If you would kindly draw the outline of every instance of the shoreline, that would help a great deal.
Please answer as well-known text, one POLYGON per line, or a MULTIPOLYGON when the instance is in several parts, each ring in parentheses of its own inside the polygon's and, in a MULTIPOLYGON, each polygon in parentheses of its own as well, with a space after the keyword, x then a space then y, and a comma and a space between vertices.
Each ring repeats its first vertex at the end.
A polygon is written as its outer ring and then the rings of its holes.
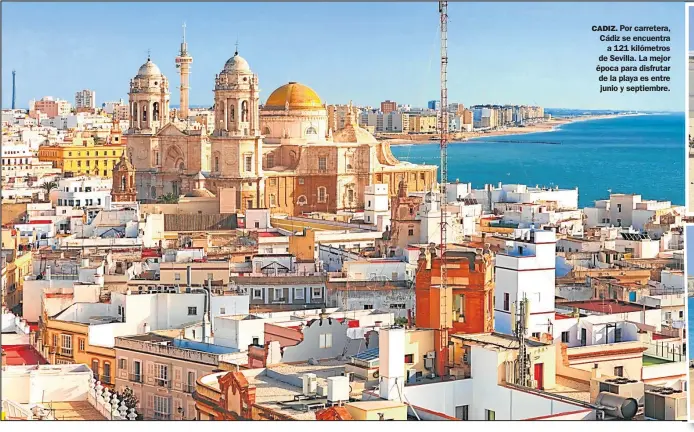
MULTIPOLYGON (((526 127, 512 127, 502 130, 492 131, 487 133, 475 132, 463 132, 452 134, 450 144, 464 144, 468 141, 491 137, 510 136, 525 135, 539 133, 555 132, 565 125, 579 122, 648 115, 649 114, 619 114, 582 116, 570 118, 554 119, 526 127)), ((432 144, 436 144, 436 140, 430 138, 438 136, 434 134, 428 134, 424 135, 411 135, 406 138, 387 138, 379 141, 393 146, 421 145, 432 144)))

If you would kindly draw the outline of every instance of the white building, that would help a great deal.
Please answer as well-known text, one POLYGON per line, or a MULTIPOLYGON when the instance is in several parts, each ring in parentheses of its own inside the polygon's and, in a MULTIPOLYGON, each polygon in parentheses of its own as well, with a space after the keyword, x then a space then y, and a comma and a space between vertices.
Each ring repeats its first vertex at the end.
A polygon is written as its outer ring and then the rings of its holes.
POLYGON ((97 209, 105 209, 110 198, 112 185, 112 179, 88 176, 80 176, 78 177, 66 178, 59 180, 57 189, 51 192, 51 201, 56 205, 56 209, 63 207, 97 209))
POLYGON ((528 228, 533 226, 540 228, 550 227, 555 228, 558 233, 575 236, 579 236, 583 235, 583 214, 581 210, 563 210, 557 209, 552 206, 537 204, 515 204, 497 203, 495 207, 506 207, 503 216, 503 222, 518 224, 519 228, 528 228))
POLYGON ((368 224, 376 225, 380 227, 390 226, 390 201, 388 189, 388 185, 384 184, 372 184, 365 187, 365 200, 364 221, 368 224))
POLYGON ((647 234, 639 234, 620 232, 620 237, 615 240, 615 250, 623 253, 632 254, 632 258, 643 259, 652 259, 658 257, 660 250, 660 241, 651 239, 647 234))
POLYGON ((92 109, 96 108, 95 91, 86 89, 76 92, 75 97, 75 106, 77 109, 82 108, 88 108, 92 109))
POLYGON ((495 270, 495 303, 494 321, 495 331, 512 335, 515 325, 511 322, 512 308, 519 312, 519 302, 525 298, 528 300, 530 317, 527 329, 528 336, 538 337, 542 334, 552 333, 555 317, 555 273, 556 251, 556 234, 551 231, 523 229, 515 231, 513 240, 507 241, 505 250, 496 255, 495 270))
POLYGON ((497 187, 489 184, 483 189, 472 190, 472 194, 483 207, 484 211, 491 211, 494 207, 494 203, 531 203, 535 204, 543 202, 555 202, 558 209, 569 210, 578 208, 578 188, 574 189, 561 189, 557 186, 553 188, 541 187, 537 186, 533 187, 529 187, 525 185, 514 184, 504 185, 499 183, 497 187))

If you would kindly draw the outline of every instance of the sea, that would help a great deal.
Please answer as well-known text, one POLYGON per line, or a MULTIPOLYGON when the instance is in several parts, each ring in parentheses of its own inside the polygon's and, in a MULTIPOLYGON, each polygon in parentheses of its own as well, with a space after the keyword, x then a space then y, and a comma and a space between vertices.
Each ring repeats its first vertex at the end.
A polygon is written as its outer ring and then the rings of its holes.
MULTIPOLYGON (((526 134, 476 138, 463 143, 450 143, 448 151, 448 180, 452 181, 471 182, 474 188, 481 188, 486 184, 520 184, 579 189, 579 207, 593 206, 594 201, 608 198, 610 193, 640 193, 644 199, 667 200, 676 205, 685 205, 685 113, 668 114, 650 114, 581 121, 565 124, 552 131, 526 134), (537 142, 556 142, 559 144, 546 144, 537 142)), ((399 160, 439 165, 440 160, 438 143, 390 146, 393 153, 399 160)))

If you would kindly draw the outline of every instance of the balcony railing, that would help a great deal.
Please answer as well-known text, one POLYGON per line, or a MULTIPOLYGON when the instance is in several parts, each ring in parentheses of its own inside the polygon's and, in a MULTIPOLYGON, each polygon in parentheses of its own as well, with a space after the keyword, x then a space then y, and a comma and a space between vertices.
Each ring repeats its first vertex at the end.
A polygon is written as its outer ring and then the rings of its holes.
POLYGON ((142 383, 142 375, 140 374, 129 374, 129 381, 138 383, 142 383))
POLYGON ((63 356, 73 357, 73 352, 72 348, 67 348, 63 347, 60 350, 60 354, 63 356))
POLYGON ((154 411, 152 416, 154 420, 171 420, 171 414, 154 411))
POLYGON ((195 392, 195 385, 183 384, 183 391, 186 393, 191 393, 191 394, 195 392))
POLYGON ((103 383, 110 384, 112 383, 110 375, 104 375, 102 376, 101 377, 101 382, 103 383))

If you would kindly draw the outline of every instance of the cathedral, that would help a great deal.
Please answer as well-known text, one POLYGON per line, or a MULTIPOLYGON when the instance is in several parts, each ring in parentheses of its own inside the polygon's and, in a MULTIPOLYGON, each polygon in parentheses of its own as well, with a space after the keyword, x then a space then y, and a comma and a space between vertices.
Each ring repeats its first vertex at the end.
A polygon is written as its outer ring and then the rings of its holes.
POLYGON ((300 83, 290 82, 273 91, 265 102, 261 104, 258 75, 254 74, 249 64, 237 51, 215 77, 214 94, 214 122, 212 130, 207 130, 205 126, 177 118, 169 109, 170 94, 168 80, 149 58, 131 81, 129 95, 130 127, 127 133, 128 154, 136 174, 137 199, 150 203, 165 194, 196 196, 222 196, 233 201, 238 212, 251 208, 269 208, 272 213, 295 215, 310 212, 360 211, 364 209, 364 189, 371 183, 388 183, 391 196, 397 195, 400 182, 406 184, 409 191, 431 190, 436 181, 437 167, 433 165, 419 165, 397 160, 392 154, 388 144, 379 142, 366 130, 358 126, 353 114, 346 120, 344 129, 334 131, 328 127, 328 115, 326 106, 315 91, 300 83))

